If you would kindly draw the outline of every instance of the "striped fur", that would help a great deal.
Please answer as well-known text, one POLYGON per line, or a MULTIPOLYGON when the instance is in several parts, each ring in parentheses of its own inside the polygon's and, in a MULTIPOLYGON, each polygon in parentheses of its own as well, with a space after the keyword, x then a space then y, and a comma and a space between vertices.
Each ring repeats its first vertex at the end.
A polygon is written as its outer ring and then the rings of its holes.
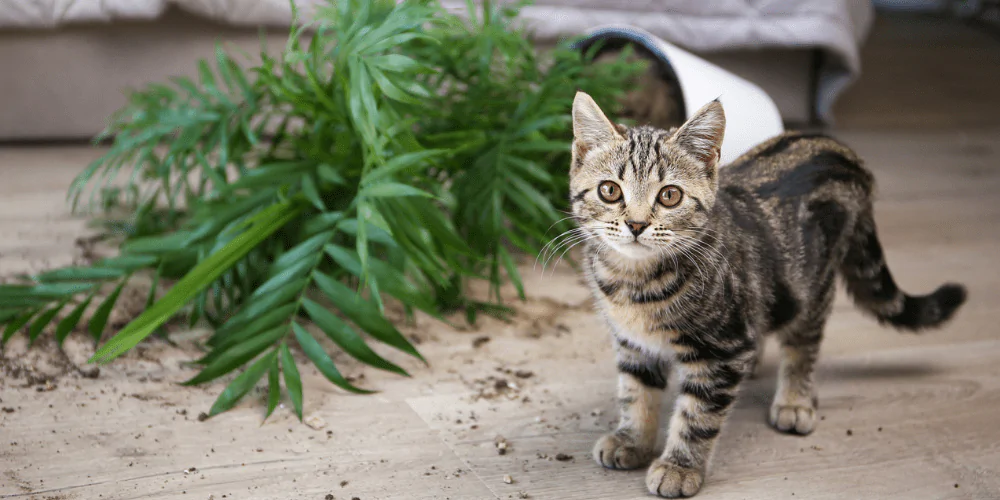
POLYGON ((913 297, 900 291, 889 272, 875 229, 872 205, 875 179, 851 150, 825 135, 787 134, 768 141, 719 171, 716 167, 725 121, 720 102, 709 103, 680 129, 667 131, 644 126, 630 129, 612 125, 589 96, 579 93, 573 109, 575 136, 570 181, 571 202, 578 225, 586 233, 585 270, 598 309, 611 327, 619 372, 619 428, 597 441, 593 457, 604 467, 626 469, 644 466, 654 457, 661 399, 671 370, 678 372, 679 392, 669 424, 665 449, 646 472, 649 491, 665 497, 687 497, 700 490, 713 448, 744 379, 750 375, 759 358, 762 335, 775 334, 782 349, 777 389, 768 417, 775 429, 805 435, 815 429, 817 400, 813 374, 825 322, 831 310, 836 276, 841 275, 857 304, 882 322, 908 331, 934 327, 949 319, 966 298, 963 286, 948 284, 928 296, 913 297), (678 186, 684 193, 680 204, 670 208, 656 202, 658 191, 668 185, 678 186), (623 196, 611 204, 600 199, 598 186, 607 180, 619 184, 623 196), (626 222, 649 224, 641 233, 630 231, 626 222))

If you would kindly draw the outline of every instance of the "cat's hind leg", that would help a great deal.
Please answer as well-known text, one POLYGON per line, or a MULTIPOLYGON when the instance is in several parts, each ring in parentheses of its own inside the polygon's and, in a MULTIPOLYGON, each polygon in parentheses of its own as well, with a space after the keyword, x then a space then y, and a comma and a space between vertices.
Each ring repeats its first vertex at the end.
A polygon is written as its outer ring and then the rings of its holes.
POLYGON ((818 401, 813 372, 819 353, 826 316, 822 315, 821 319, 807 321, 800 327, 779 334, 780 348, 780 363, 776 393, 769 412, 769 422, 776 429, 783 432, 805 435, 811 433, 816 426, 818 401))

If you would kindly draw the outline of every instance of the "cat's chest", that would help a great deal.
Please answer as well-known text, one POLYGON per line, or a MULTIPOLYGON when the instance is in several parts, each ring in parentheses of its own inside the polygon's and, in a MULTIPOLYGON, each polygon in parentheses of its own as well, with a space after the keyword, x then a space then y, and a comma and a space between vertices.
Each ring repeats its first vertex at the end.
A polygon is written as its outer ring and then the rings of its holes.
POLYGON ((625 269, 621 266, 592 255, 588 262, 587 274, 599 310, 613 326, 617 336, 650 352, 669 354, 673 346, 672 341, 679 336, 676 325, 683 322, 673 315, 681 312, 680 305, 690 301, 681 299, 687 294, 692 282, 686 274, 677 269, 654 262, 638 269, 625 269))
POLYGON ((637 304, 627 300, 621 301, 614 297, 603 296, 598 298, 598 306, 600 310, 613 325, 616 336, 628 340, 630 344, 639 346, 650 352, 654 352, 664 355, 669 355, 673 350, 672 340, 676 339, 680 334, 671 320, 669 313, 663 304, 637 304))

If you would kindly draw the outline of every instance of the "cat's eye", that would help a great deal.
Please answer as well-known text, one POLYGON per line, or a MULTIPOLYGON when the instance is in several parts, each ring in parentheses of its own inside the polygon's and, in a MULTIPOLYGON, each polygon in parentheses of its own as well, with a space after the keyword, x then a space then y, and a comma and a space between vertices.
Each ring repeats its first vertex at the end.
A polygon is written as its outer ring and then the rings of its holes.
POLYGON ((668 208, 676 207, 681 201, 683 194, 680 188, 671 184, 661 189, 658 195, 657 199, 659 203, 668 208))
POLYGON ((604 181, 599 185, 598 192, 601 199, 606 202, 611 203, 619 201, 622 196, 621 188, 615 183, 611 181, 604 181))

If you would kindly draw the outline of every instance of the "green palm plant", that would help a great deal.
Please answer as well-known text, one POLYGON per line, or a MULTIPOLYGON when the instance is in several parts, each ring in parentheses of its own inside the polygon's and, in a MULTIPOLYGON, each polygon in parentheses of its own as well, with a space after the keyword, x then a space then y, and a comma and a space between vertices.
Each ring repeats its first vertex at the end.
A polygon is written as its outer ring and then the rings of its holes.
POLYGON ((101 346, 91 361, 109 363, 174 318, 213 327, 206 355, 196 361, 202 370, 186 384, 201 384, 238 371, 212 407, 211 416, 230 408, 266 376, 269 384, 267 416, 280 401, 280 378, 298 416, 302 418, 302 383, 289 347, 296 345, 329 381, 350 393, 370 392, 349 383, 307 325, 312 324, 342 350, 365 364, 402 375, 408 373, 367 346, 371 338, 423 360, 385 314, 385 300, 437 316, 462 309, 472 322, 478 313, 504 314, 499 288, 509 278, 523 298, 515 254, 538 255, 565 205, 571 99, 579 88, 606 102, 616 101, 642 67, 624 62, 588 66, 589 57, 563 46, 542 57, 514 24, 518 6, 470 6, 467 20, 448 13, 434 2, 343 0, 319 7, 311 24, 296 24, 280 58, 261 51, 260 64, 245 69, 220 47, 213 62, 201 61, 198 80, 179 78, 135 92, 99 138, 113 141, 108 151, 80 174, 68 193, 73 206, 126 214, 102 220, 107 232, 120 237, 120 255, 85 266, 55 269, 0 287, 2 341, 23 330, 31 341, 50 329, 59 343, 83 324, 98 343, 125 284, 139 274, 152 276, 146 310, 101 346), (487 302, 471 300, 465 293, 470 280, 488 280, 492 292, 487 302), (161 281, 173 284, 161 297, 157 293, 161 281))

